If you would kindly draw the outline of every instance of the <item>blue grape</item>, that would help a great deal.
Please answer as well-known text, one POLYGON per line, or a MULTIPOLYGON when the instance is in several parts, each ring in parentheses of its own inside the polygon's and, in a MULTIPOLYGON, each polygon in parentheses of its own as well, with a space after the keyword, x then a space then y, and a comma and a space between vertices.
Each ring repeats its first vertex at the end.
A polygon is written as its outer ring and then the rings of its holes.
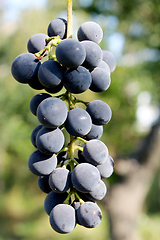
POLYGON ((37 77, 37 73, 39 68, 41 64, 39 60, 38 61, 34 54, 30 53, 23 53, 16 57, 12 63, 11 70, 13 76, 18 82, 26 84, 32 81, 37 77))
POLYGON ((110 70, 109 66, 106 62, 102 60, 98 66, 98 67, 103 69, 106 70, 109 75, 110 75, 110 70))
POLYGON ((43 126, 44 125, 39 124, 41 125, 36 126, 33 130, 31 134, 31 142, 36 149, 37 147, 36 142, 36 138, 38 133, 41 129, 43 126))
POLYGON ((110 52, 106 50, 103 50, 103 61, 105 61, 108 65, 110 69, 111 74, 115 69, 116 67, 116 60, 113 54, 110 52))
POLYGON ((90 130, 92 125, 92 122, 90 117, 88 113, 83 109, 79 108, 76 108, 69 111, 68 114, 65 124, 66 129, 69 134, 75 136, 83 136, 87 134, 90 130))
POLYGON ((56 61, 50 60, 46 60, 48 61, 43 62, 40 67, 38 71, 38 76, 39 80, 44 87, 51 88, 57 87, 61 82, 63 78, 63 69, 60 64, 56 61))
POLYGON ((56 192, 61 193, 66 192, 71 186, 71 174, 69 170, 64 168, 56 168, 50 175, 49 180, 49 184, 52 190, 56 192))
POLYGON ((60 204, 64 202, 68 195, 68 193, 67 192, 63 193, 60 194, 53 191, 49 192, 51 193, 48 193, 44 201, 44 209, 47 214, 50 215, 51 210, 58 204, 60 204))
POLYGON ((100 175, 98 169, 94 166, 88 163, 82 163, 78 165, 77 165, 74 169, 71 174, 71 178, 73 186, 79 191, 85 193, 89 192, 96 188, 97 185, 100 180, 100 175))
POLYGON ((66 38, 67 28, 67 21, 65 19, 61 18, 55 18, 57 19, 53 19, 50 23, 48 27, 48 35, 51 37, 59 35, 61 39, 62 39, 66 38))
POLYGON ((71 68, 69 69, 65 72, 63 82, 64 86, 69 92, 78 94, 84 92, 90 87, 92 80, 90 72, 84 67, 80 66, 74 69, 71 68))
POLYGON ((41 50, 47 45, 46 38, 48 38, 48 35, 42 33, 39 33, 35 34, 32 36, 31 37, 28 41, 27 46, 27 48, 29 52, 34 54, 40 51, 41 50))
POLYGON ((53 97, 49 94, 45 93, 41 93, 34 95, 30 101, 29 108, 30 106, 30 111, 36 116, 37 109, 39 104, 45 99, 49 97, 53 97))
POLYGON ((50 214, 50 222, 51 226, 56 232, 65 234, 70 232, 75 228, 76 224, 76 215, 75 210, 72 206, 64 204, 57 204, 52 210, 50 214))
POLYGON ((68 68, 76 68, 81 65, 84 61, 86 56, 86 52, 85 49, 81 43, 74 39, 69 38, 63 40, 57 45, 56 50, 56 57, 59 62, 59 63, 68 68))
POLYGON ((98 165, 104 163, 108 158, 108 149, 106 145, 101 141, 96 139, 93 139, 89 141, 84 145, 83 151, 83 155, 87 162, 88 162, 94 165, 98 165))
POLYGON ((112 174, 114 170, 114 162, 113 158, 109 155, 107 160, 102 164, 97 166, 97 168, 99 171, 102 179, 105 178, 109 178, 112 174))
POLYGON ((96 188, 92 191, 88 193, 85 193, 85 196, 91 201, 98 201, 102 200, 105 196, 107 192, 107 189, 105 183, 101 180, 98 184, 96 188))
POLYGON ((31 172, 34 174, 39 176, 48 175, 56 168, 57 164, 57 158, 55 154, 51 156, 48 156, 42 153, 38 150, 35 150, 30 156, 28 160, 28 166, 31 172))
POLYGON ((79 28, 77 34, 78 39, 79 41, 88 40, 92 41, 98 44, 100 43, 103 37, 103 32, 101 27, 97 23, 90 21, 83 23, 79 28))
POLYGON ((104 125, 108 123, 111 119, 112 115, 112 112, 110 106, 106 103, 100 100, 93 100, 93 101, 89 103, 86 109, 87 113, 88 112, 92 119, 92 123, 96 125, 104 125))
POLYGON ((44 89, 44 87, 41 83, 38 78, 38 71, 34 79, 31 80, 28 84, 30 87, 36 90, 40 90, 44 89))
POLYGON ((92 91, 97 92, 101 92, 106 91, 109 87, 111 83, 111 79, 110 76, 107 71, 99 67, 96 67, 91 73, 92 81, 91 86, 88 88, 92 91))
POLYGON ((64 144, 64 136, 62 132, 59 128, 57 128, 53 130, 48 129, 44 127, 38 132, 36 139, 36 144, 38 149, 43 153, 49 155, 51 155, 60 151, 62 148, 64 144))
POLYGON ((40 123, 46 127, 47 128, 53 128, 53 129, 63 124, 65 121, 66 120, 68 111, 67 108, 66 104, 60 99, 55 97, 51 97, 44 99, 39 105, 37 109, 37 117, 40 123))
POLYGON ((85 227, 89 228, 93 228, 99 225, 101 221, 102 217, 102 213, 100 209, 97 204, 89 201, 90 202, 85 202, 78 208, 77 213, 77 217, 80 224, 85 227))
POLYGON ((49 88, 45 87, 47 88, 43 88, 49 93, 58 93, 63 87, 63 82, 60 83, 60 84, 55 87, 49 88))
POLYGON ((84 46, 86 53, 86 55, 85 60, 82 65, 86 68, 88 69, 92 69, 98 66, 102 60, 103 54, 103 53, 99 45, 94 42, 90 41, 85 40, 87 41, 83 41, 80 43, 84 46))
POLYGON ((48 193, 52 191, 52 190, 49 185, 49 175, 45 176, 39 176, 38 179, 38 185, 41 191, 45 192, 43 193, 48 193))
POLYGON ((99 126, 94 124, 93 123, 90 131, 86 136, 85 134, 85 139, 87 140, 96 139, 100 139, 103 133, 103 126, 99 126))

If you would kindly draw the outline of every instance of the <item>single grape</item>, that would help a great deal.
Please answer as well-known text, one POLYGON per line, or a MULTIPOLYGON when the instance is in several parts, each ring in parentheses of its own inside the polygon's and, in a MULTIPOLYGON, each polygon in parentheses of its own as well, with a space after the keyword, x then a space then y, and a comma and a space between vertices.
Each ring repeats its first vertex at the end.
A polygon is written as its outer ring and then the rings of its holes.
POLYGON ((107 192, 107 189, 105 183, 101 180, 98 184, 96 188, 92 191, 88 193, 85 193, 85 196, 91 201, 98 201, 102 200, 105 196, 107 192))
POLYGON ((63 124, 65 121, 66 120, 68 111, 67 108, 66 104, 60 99, 55 97, 51 97, 43 100, 39 105, 37 109, 37 117, 40 123, 46 127, 47 128, 53 128, 53 129, 63 124))
POLYGON ((43 126, 44 125, 39 124, 41 125, 36 126, 33 130, 31 134, 31 142, 36 149, 37 147, 36 142, 36 138, 38 133, 41 129, 43 126))
POLYGON ((48 61, 43 62, 40 67, 38 71, 38 76, 39 80, 44 87, 47 88, 53 88, 58 86, 61 82, 63 78, 63 70, 60 64, 56 61, 50 60, 46 60, 48 61))
POLYGON ((16 57, 12 63, 11 70, 13 76, 18 82, 26 84, 30 82, 35 78, 37 77, 37 73, 39 68, 41 64, 39 60, 38 61, 34 54, 30 53, 23 53, 16 57))
POLYGON ((76 215, 75 210, 72 206, 64 204, 57 204, 52 210, 50 214, 50 222, 51 226, 56 232, 65 234, 70 232, 75 228, 76 224, 76 215))
POLYGON ((83 41, 80 43, 84 46, 86 53, 86 55, 85 60, 82 65, 86 68, 88 69, 92 69, 98 66, 102 60, 103 54, 103 53, 99 45, 94 42, 86 40, 87 41, 83 41))
POLYGON ((99 170, 102 180, 103 178, 107 178, 109 177, 113 174, 114 168, 114 162, 113 158, 109 155, 107 160, 102 164, 97 166, 97 169, 99 170))
POLYGON ((82 192, 86 193, 91 191, 95 189, 97 185, 100 180, 100 175, 98 169, 94 166, 88 163, 82 163, 78 165, 74 168, 74 169, 71 174, 71 178, 73 186, 79 191, 82 192))
POLYGON ((112 113, 111 109, 108 104, 100 100, 93 100, 93 101, 89 103, 86 109, 87 113, 88 112, 92 119, 92 123, 96 125, 104 125, 108 123, 111 119, 112 115, 112 113))
POLYGON ((94 165, 98 165, 104 163, 108 158, 108 149, 106 145, 101 141, 96 139, 93 139, 89 141, 84 145, 83 151, 83 155, 87 162, 88 162, 94 165))
POLYGON ((45 192, 43 193, 48 193, 52 191, 52 190, 49 185, 49 175, 45 176, 39 176, 38 179, 38 185, 41 191, 45 192))
POLYGON ((83 136, 87 134, 90 130, 92 125, 92 122, 90 117, 88 113, 83 109, 79 108, 76 108, 69 111, 68 114, 65 124, 66 129, 69 134, 75 136, 83 136))
POLYGON ((68 193, 67 192, 63 193, 60 194, 53 191, 49 192, 51 193, 48 193, 44 201, 44 209, 47 214, 50 215, 51 210, 58 204, 60 204, 64 202, 68 195, 68 193))
POLYGON ((81 43, 74 39, 73 39, 70 38, 62 40, 57 46, 56 49, 56 57, 59 62, 59 63, 68 68, 76 68, 82 64, 84 62, 86 55, 85 49, 81 43))
POLYGON ((96 203, 90 202, 85 202, 78 208, 77 213, 77 217, 80 224, 85 227, 89 228, 93 228, 99 225, 101 221, 102 217, 102 213, 100 209, 96 203))
POLYGON ((92 41, 98 44, 100 43, 103 37, 103 32, 101 27, 97 23, 90 21, 83 23, 79 28, 77 34, 78 39, 79 41, 88 40, 92 41))
POLYGON ((100 139, 103 133, 103 126, 99 126, 94 124, 93 123, 90 131, 86 136, 85 134, 85 139, 87 140, 96 139, 100 139))
POLYGON ((69 170, 64 168, 56 168, 50 175, 49 180, 49 184, 52 190, 56 192, 61 193, 66 192, 71 186, 71 174, 69 170))
POLYGON ((103 69, 106 70, 109 75, 110 75, 110 70, 109 66, 106 62, 102 60, 98 66, 98 67, 103 69))
POLYGON ((55 18, 57 19, 53 19, 50 23, 48 27, 48 35, 51 37, 59 35, 61 39, 62 39, 66 38, 67 26, 67 21, 65 19, 61 18, 55 18))
POLYGON ((29 108, 30 106, 30 111, 36 116, 37 109, 39 104, 45 99, 49 97, 53 97, 49 94, 45 93, 41 93, 34 95, 30 101, 29 108))
POLYGON ((69 69, 65 72, 63 82, 64 86, 69 92, 77 94, 84 92, 90 87, 92 80, 90 72, 84 67, 80 66, 74 69, 71 68, 69 69))
POLYGON ((110 76, 107 71, 99 67, 96 67, 91 73, 92 81, 91 86, 88 88, 92 91, 97 92, 101 92, 106 91, 109 87, 111 83, 111 79, 110 76))
POLYGON ((42 33, 39 33, 35 34, 32 36, 31 37, 28 41, 27 46, 27 48, 29 52, 34 54, 40 51, 41 50, 47 45, 46 38, 48 38, 48 35, 42 33))
POLYGON ((59 128, 57 128, 53 130, 48 129, 44 127, 38 132, 36 139, 36 144, 38 149, 43 153, 49 155, 51 155, 60 151, 62 148, 64 144, 64 136, 62 132, 59 128))
POLYGON ((60 84, 55 87, 49 88, 45 87, 47 88, 43 88, 49 93, 58 93, 63 87, 63 82, 60 83, 60 84))
POLYGON ((108 65, 110 69, 111 74, 115 69, 116 67, 116 60, 113 54, 110 52, 106 50, 103 50, 103 61, 105 61, 108 65))
POLYGON ((34 174, 39 176, 48 175, 56 168, 57 164, 57 158, 55 154, 51 155, 53 156, 48 156, 40 152, 39 150, 35 150, 30 156, 28 160, 28 166, 31 172, 34 174))

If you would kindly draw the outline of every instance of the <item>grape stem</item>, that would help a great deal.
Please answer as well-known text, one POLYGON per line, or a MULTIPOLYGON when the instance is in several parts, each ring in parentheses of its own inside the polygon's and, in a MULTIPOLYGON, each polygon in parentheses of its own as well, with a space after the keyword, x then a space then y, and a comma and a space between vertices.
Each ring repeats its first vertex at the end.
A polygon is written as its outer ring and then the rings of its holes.
POLYGON ((67 0, 67 38, 72 38, 72 0, 67 0))

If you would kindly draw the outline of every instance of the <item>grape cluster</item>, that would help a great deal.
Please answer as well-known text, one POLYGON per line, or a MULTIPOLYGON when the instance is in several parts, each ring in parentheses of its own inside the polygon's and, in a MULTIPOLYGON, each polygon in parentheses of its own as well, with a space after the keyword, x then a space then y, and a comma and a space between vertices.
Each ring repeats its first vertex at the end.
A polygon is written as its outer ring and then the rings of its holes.
POLYGON ((27 84, 34 89, 47 91, 36 94, 30 101, 30 110, 38 119, 39 125, 35 127, 31 134, 31 142, 36 149, 30 156, 28 160, 28 166, 31 172, 38 176, 38 186, 47 195, 44 202, 44 208, 46 212, 50 217, 50 223, 53 229, 59 233, 70 233, 75 227, 77 223, 88 228, 95 228, 101 221, 102 213, 96 202, 103 199, 106 194, 107 189, 103 179, 110 177, 114 169, 114 162, 108 151, 107 147, 100 139, 103 133, 103 126, 109 122, 112 115, 112 111, 108 104, 100 100, 94 100, 90 102, 86 102, 77 98, 72 94, 78 94, 84 92, 89 89, 94 92, 102 92, 107 90, 111 82, 110 74, 114 71, 116 64, 115 59, 111 52, 104 50, 98 45, 101 41, 103 37, 103 32, 101 28, 97 23, 89 21, 82 24, 77 31, 77 36, 78 40, 66 37, 67 25, 67 20, 60 18, 56 18, 49 23, 48 30, 48 35, 40 33, 33 35, 29 40, 27 44, 28 52, 23 53, 15 58, 11 67, 11 71, 14 78, 20 83, 27 84), (57 96, 52 96, 51 93, 58 93, 62 88, 67 91, 57 96), (83 103, 84 108, 77 107, 76 103, 83 103), (70 137, 69 143, 65 140, 67 133, 70 137), (47 60, 43 59, 48 56, 47 60))

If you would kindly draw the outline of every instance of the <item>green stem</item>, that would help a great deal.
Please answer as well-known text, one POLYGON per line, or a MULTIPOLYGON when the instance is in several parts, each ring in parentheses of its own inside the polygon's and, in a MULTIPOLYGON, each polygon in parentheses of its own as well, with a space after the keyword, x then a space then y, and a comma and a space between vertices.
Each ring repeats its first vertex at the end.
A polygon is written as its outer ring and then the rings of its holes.
POLYGON ((72 0, 67 0, 67 38, 72 38, 72 0))
POLYGON ((88 141, 80 137, 77 137, 76 139, 81 141, 85 143, 89 142, 88 141))

